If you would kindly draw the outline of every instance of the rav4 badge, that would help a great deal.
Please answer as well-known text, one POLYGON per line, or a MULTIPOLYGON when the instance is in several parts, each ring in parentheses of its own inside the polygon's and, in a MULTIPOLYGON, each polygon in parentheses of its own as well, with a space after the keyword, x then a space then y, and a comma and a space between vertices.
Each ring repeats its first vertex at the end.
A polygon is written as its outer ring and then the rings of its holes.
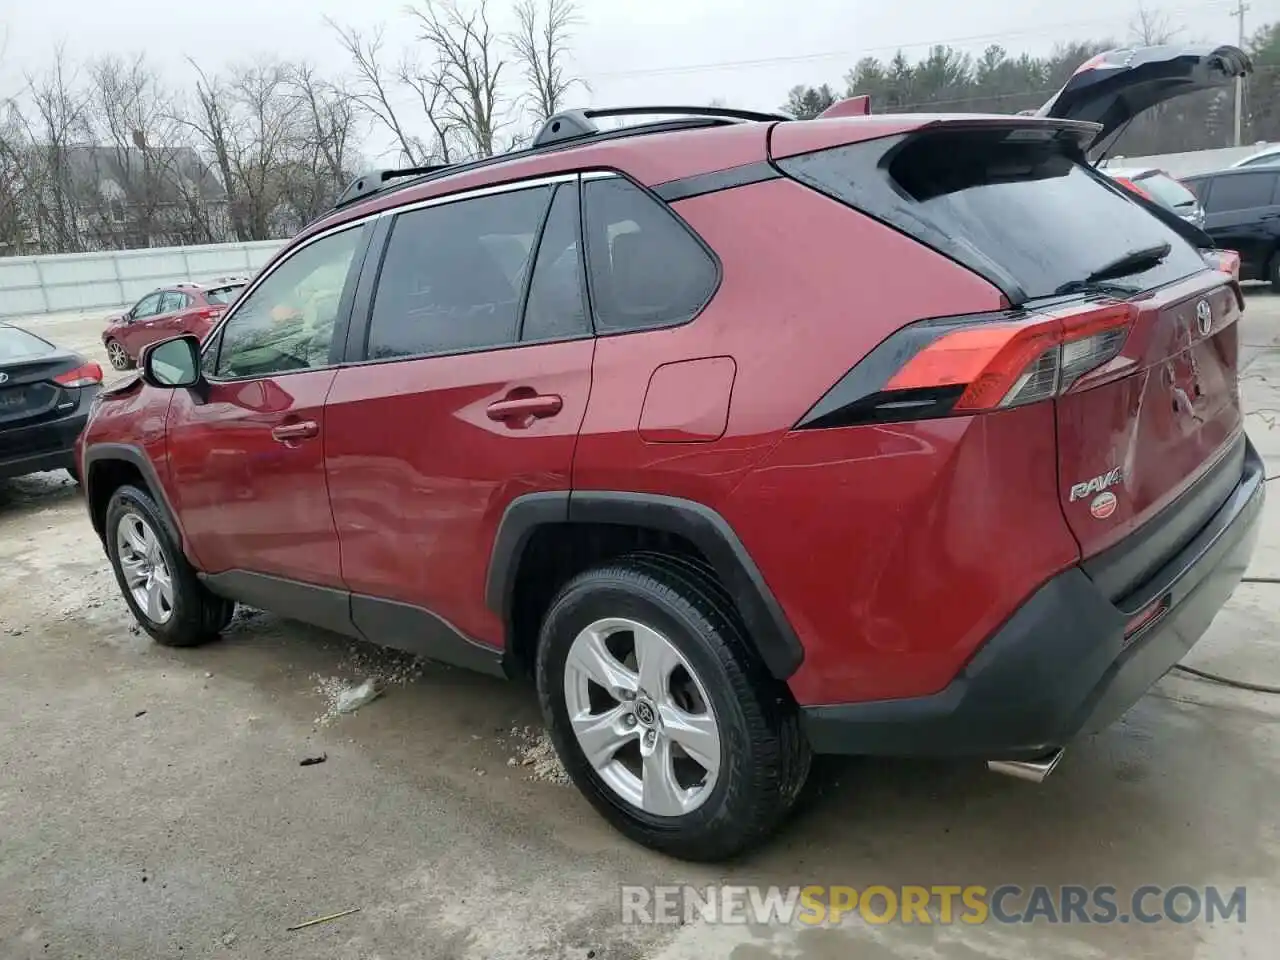
POLYGON ((1079 499, 1085 498, 1091 494, 1099 494, 1121 481, 1123 477, 1122 469, 1118 467, 1106 473, 1092 478, 1086 481, 1074 484, 1071 488, 1068 502, 1074 502, 1079 499))

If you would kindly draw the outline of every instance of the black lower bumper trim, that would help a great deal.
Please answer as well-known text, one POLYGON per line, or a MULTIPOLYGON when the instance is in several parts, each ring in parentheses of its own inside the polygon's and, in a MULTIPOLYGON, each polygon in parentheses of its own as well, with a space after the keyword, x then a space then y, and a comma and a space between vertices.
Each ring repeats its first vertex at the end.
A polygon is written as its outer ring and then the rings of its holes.
POLYGON ((1210 521, 1182 550, 1130 596, 1112 604, 1080 567, 1068 570, 1045 584, 989 639, 959 675, 943 691, 924 697, 803 708, 804 725, 815 752, 825 753, 909 756, 964 756, 1005 759, 1031 759, 1112 723, 1183 657, 1204 632, 1239 583, 1255 546, 1265 492, 1262 460, 1249 443, 1240 482, 1210 521), (1126 638, 1124 629, 1134 611, 1155 600, 1168 606, 1166 612, 1138 634, 1126 638))
POLYGON ((5 438, 5 451, 0 453, 0 479, 7 479, 43 471, 71 468, 75 466, 75 443, 87 420, 87 414, 78 414, 71 417, 7 432, 5 438))

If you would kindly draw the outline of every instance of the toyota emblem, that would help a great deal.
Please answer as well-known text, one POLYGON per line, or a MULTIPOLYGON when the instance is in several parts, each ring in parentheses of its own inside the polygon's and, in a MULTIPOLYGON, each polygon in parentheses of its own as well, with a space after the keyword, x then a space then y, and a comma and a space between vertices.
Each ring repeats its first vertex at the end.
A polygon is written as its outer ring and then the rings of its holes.
POLYGON ((1198 330, 1201 336, 1208 336, 1212 328, 1213 320, 1211 306, 1207 300, 1201 299, 1196 307, 1196 314, 1198 330))
POLYGON ((0 384, 6 383, 9 379, 9 375, 7 373, 0 371, 0 384))

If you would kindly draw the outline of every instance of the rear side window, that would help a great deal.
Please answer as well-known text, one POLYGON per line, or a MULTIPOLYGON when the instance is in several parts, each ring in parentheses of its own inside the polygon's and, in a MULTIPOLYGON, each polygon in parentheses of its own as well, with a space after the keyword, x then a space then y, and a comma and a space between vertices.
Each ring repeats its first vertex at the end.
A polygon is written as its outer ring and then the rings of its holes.
POLYGON ((994 130, 954 130, 889 138, 784 159, 780 165, 791 176, 889 224, 980 273, 1007 290, 1018 287, 1029 298, 1054 295, 1129 252, 1169 243, 1171 250, 1158 266, 1112 281, 1139 290, 1167 283, 1204 269, 1204 263, 1193 247, 1167 226, 1077 160, 1068 141, 1021 139, 1026 131, 994 130))
POLYGON ((620 332, 679 324, 692 319, 710 299, 718 283, 718 265, 708 252, 665 206, 622 177, 586 180, 584 187, 586 247, 597 333, 620 332))
POLYGON ((189 304, 188 298, 185 294, 175 291, 167 291, 163 295, 158 313, 165 314, 175 312, 185 309, 189 304))
POLYGON ((0 325, 0 363, 24 360, 39 357, 53 352, 53 347, 46 341, 19 328, 0 325))
POLYGON ((1259 172, 1221 176, 1214 179, 1206 208, 1207 212, 1216 213, 1243 210, 1271 205, 1277 178, 1276 173, 1259 172))
POLYGON ((396 218, 383 261, 370 324, 367 356, 374 360, 499 347, 516 342, 521 298, 537 235, 553 191, 545 186, 455 202, 404 213, 396 218))

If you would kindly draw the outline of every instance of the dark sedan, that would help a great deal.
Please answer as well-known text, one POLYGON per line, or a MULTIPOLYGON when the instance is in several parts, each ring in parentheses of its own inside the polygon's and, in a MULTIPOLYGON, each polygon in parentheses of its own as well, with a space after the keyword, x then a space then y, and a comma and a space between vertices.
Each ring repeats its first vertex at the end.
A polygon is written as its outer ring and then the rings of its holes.
POLYGON ((75 442, 86 421, 91 402, 100 390, 103 373, 99 365, 73 352, 64 350, 25 330, 0 322, 0 480, 46 470, 64 469, 79 480, 74 455, 75 442))

